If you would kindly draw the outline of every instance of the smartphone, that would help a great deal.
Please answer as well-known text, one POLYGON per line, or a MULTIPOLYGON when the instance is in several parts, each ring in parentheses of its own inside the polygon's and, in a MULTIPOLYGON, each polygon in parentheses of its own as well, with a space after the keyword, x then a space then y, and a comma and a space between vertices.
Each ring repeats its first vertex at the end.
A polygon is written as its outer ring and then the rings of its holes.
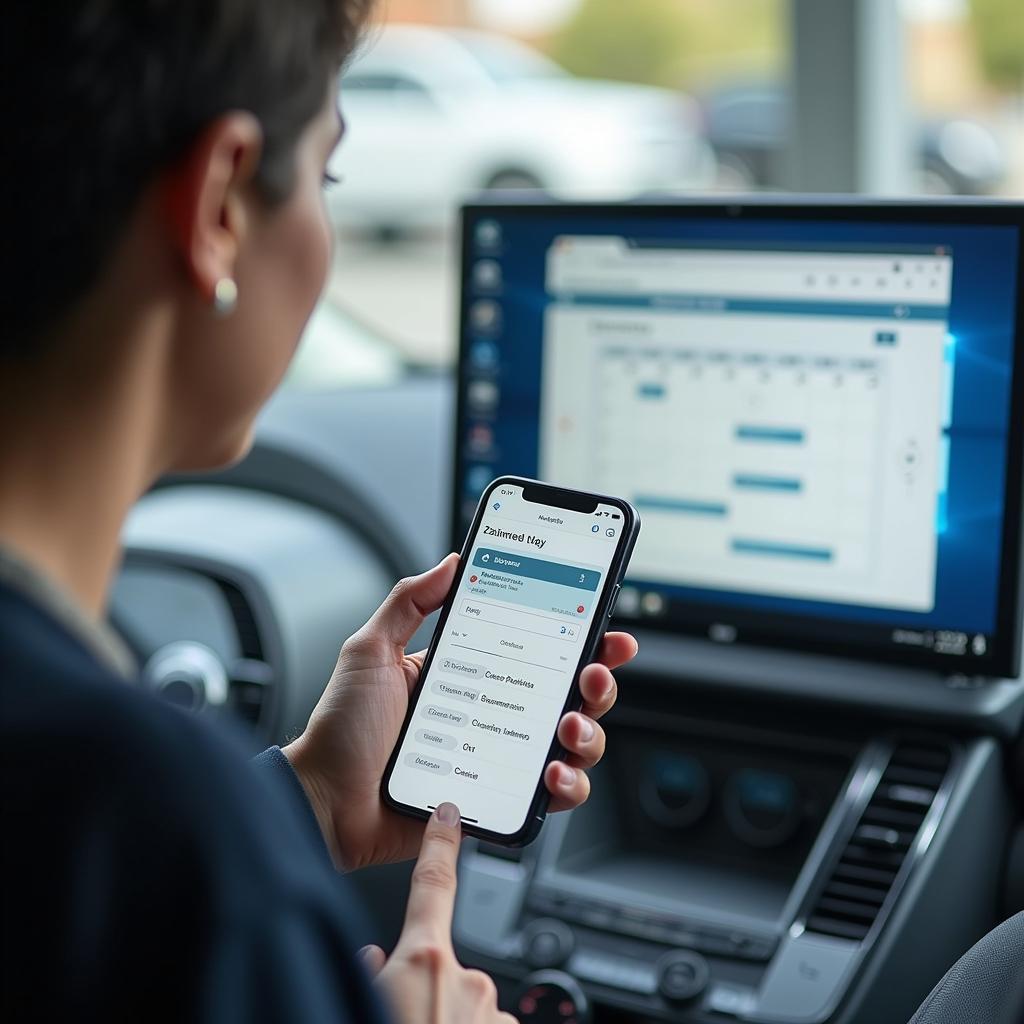
POLYGON ((393 810, 424 819, 442 802, 452 801, 461 809, 464 832, 506 846, 524 845, 537 836, 546 814, 548 794, 542 778, 547 764, 563 754, 555 733, 563 713, 582 706, 578 686, 581 669, 593 659, 603 636, 641 525, 635 509, 623 499, 556 487, 525 478, 500 477, 485 488, 463 547, 457 576, 443 606, 398 740, 382 781, 382 798, 393 810))

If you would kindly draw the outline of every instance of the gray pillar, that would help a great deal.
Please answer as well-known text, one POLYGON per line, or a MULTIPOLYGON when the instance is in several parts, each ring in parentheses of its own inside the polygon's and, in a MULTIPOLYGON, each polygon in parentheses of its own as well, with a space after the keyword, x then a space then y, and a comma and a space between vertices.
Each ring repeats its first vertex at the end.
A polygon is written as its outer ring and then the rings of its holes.
POLYGON ((784 163, 787 187, 797 191, 898 194, 910 192, 914 140, 907 111, 907 89, 903 29, 898 0, 790 0, 791 36, 790 84, 792 99, 789 147, 784 163))

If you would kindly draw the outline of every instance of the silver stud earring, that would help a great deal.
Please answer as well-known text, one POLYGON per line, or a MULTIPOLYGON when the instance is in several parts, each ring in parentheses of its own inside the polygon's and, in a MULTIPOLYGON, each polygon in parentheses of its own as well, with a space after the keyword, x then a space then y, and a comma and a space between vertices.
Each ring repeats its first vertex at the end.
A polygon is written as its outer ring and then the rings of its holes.
POLYGON ((214 289, 213 304, 214 311, 220 316, 229 316, 237 306, 238 289, 235 281, 229 277, 222 277, 217 281, 214 289))

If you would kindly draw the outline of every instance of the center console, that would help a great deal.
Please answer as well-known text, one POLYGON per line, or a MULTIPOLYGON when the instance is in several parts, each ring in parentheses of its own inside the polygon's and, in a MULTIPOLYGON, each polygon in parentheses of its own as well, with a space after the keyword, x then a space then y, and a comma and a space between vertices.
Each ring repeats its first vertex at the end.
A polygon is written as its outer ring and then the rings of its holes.
POLYGON ((594 773, 594 797, 572 815, 552 816, 537 847, 515 852, 481 844, 464 853, 455 936, 473 960, 483 957, 497 972, 521 979, 538 969, 560 968, 584 985, 593 1000, 657 1020, 700 1020, 713 1013, 753 1021, 825 1021, 838 1004, 917 860, 923 856, 942 816, 962 756, 957 744, 926 734, 902 733, 873 739, 863 745, 751 730, 724 730, 626 712, 612 729, 608 757, 594 773))

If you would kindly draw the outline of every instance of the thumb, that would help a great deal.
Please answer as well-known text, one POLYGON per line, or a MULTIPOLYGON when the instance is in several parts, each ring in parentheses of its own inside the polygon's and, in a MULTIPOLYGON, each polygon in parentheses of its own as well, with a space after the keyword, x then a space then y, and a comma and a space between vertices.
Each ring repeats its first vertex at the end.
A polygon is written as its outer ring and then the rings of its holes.
POLYGON ((371 978, 375 977, 385 965, 386 961, 386 955, 383 949, 376 945, 371 944, 365 946, 358 950, 357 956, 364 969, 371 978))
POLYGON ((426 617, 442 605, 454 579, 459 560, 457 554, 451 553, 433 568, 419 575, 400 580, 360 632, 365 638, 382 639, 404 650, 426 617))

